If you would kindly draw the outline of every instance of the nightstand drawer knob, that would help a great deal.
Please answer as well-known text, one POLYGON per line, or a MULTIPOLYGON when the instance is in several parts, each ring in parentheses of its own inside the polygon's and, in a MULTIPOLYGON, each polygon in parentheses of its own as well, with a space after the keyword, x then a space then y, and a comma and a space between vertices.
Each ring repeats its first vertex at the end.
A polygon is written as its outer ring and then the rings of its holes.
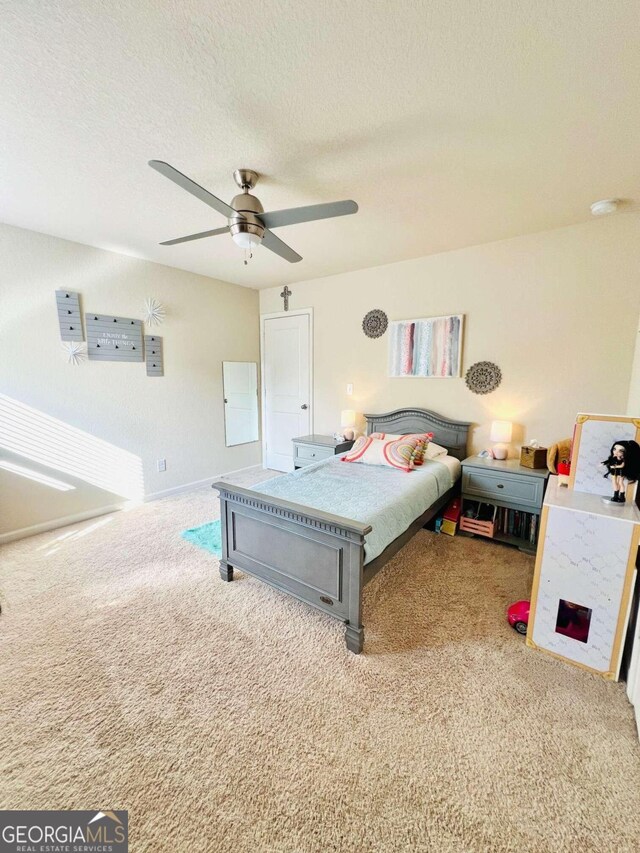
POLYGON ((502 489, 504 488, 504 485, 502 484, 497 484, 497 488, 502 489))

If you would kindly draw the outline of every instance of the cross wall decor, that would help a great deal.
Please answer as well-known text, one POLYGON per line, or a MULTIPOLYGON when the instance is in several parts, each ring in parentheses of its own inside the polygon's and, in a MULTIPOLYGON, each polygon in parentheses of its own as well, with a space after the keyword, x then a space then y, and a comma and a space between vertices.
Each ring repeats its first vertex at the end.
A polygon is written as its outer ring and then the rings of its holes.
POLYGON ((289 310, 289 298, 292 294, 292 290, 291 292, 286 284, 284 289, 280 295, 284 301, 284 310, 285 312, 289 310))

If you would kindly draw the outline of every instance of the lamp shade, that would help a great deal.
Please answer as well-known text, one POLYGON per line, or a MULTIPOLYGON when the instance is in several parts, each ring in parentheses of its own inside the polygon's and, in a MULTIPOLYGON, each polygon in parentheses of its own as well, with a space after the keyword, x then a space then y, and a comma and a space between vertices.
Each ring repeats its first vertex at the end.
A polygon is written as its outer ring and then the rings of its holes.
POLYGON ((341 427, 354 428, 356 421, 356 412, 353 410, 343 410, 341 413, 341 427))
POLYGON ((493 421, 491 425, 490 438, 491 442, 506 443, 510 443, 512 436, 512 423, 508 421, 493 421))

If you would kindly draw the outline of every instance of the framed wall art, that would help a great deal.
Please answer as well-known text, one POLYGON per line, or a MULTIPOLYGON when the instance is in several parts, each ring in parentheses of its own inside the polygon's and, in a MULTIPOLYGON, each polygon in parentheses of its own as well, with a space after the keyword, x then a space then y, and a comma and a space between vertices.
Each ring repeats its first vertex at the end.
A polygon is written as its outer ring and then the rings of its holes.
POLYGON ((438 317, 409 320, 394 321, 389 324, 389 377, 453 378, 461 376, 461 358, 464 315, 451 315, 438 317))

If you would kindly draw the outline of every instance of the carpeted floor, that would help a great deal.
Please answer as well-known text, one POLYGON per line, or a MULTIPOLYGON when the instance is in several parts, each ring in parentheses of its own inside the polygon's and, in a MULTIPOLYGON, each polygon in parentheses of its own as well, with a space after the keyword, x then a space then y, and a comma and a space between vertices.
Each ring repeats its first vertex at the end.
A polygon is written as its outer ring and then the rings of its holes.
POLYGON ((219 518, 215 520, 181 532, 182 538, 194 545, 204 549, 219 559, 222 555, 222 539, 221 522, 219 518))
POLYGON ((347 653, 341 625, 243 575, 230 584, 219 581, 216 558, 181 539, 180 532, 217 516, 216 495, 206 488, 0 548, 0 587, 4 611, 0 621, 0 808, 128 808, 132 853, 371 851, 610 853, 640 849, 640 752, 632 712, 622 688, 526 649, 523 640, 504 622, 506 604, 528 593, 534 561, 514 550, 485 541, 419 533, 368 587, 365 605, 365 655, 347 653))

